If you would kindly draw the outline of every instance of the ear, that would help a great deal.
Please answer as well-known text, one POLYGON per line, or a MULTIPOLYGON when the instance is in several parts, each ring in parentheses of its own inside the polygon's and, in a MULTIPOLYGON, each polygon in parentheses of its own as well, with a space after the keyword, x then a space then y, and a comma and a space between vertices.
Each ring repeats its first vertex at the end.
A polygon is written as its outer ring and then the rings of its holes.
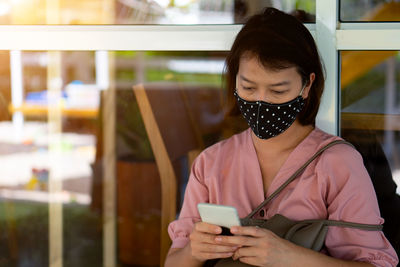
POLYGON ((309 76, 309 80, 304 89, 302 95, 302 96, 305 100, 307 98, 310 91, 310 89, 315 79, 315 73, 311 73, 309 76))

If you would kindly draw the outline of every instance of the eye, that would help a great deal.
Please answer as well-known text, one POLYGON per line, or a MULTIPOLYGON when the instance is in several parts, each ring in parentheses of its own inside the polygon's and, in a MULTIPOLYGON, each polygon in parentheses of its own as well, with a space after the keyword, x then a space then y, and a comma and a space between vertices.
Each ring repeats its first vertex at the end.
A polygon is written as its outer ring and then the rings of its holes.
POLYGON ((287 90, 282 91, 272 90, 272 93, 277 95, 281 95, 287 92, 287 90))
POLYGON ((251 87, 247 87, 243 86, 241 87, 245 90, 252 90, 255 88, 251 87))

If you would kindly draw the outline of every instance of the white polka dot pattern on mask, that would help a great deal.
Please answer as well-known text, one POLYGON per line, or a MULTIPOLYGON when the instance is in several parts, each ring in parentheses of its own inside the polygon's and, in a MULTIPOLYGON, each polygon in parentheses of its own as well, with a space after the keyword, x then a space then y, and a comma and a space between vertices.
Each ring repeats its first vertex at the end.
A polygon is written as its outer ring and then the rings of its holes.
POLYGON ((243 116, 257 137, 263 139, 267 139, 275 136, 283 132, 293 124, 298 114, 302 109, 304 105, 304 100, 301 95, 288 102, 281 104, 273 104, 262 101, 249 101, 242 99, 235 91, 234 94, 237 100, 239 108, 243 116))

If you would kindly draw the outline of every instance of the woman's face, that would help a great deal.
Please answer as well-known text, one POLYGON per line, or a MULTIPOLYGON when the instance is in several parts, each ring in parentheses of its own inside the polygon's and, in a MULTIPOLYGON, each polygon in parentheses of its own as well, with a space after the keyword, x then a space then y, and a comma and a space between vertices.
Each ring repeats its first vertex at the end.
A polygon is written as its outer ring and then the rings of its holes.
MULTIPOLYGON (((299 96, 303 87, 301 76, 297 71, 295 67, 292 67, 280 70, 273 70, 265 68, 258 60, 256 57, 241 56, 238 73, 236 77, 236 84, 237 92, 241 98, 250 101, 258 101, 260 100, 271 103, 276 104, 284 103, 290 101, 299 96)), ((310 82, 307 83, 302 93, 303 98, 307 98, 310 88, 315 77, 313 72, 310 76, 310 82)))

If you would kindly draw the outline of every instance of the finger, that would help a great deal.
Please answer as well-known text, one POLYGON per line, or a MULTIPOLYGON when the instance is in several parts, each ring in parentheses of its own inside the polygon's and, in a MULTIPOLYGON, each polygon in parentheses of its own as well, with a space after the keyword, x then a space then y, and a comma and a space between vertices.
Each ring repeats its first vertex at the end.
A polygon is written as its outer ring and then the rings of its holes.
MULTIPOLYGON (((205 233, 197 231, 193 231, 190 235, 189 237, 192 243, 194 242, 201 243, 216 244, 218 243, 214 240, 217 235, 205 233)), ((219 242, 218 245, 220 245, 231 246, 229 247, 235 246, 234 244, 219 242)))
POLYGON ((240 235, 236 236, 216 236, 215 238, 215 242, 219 244, 230 244, 240 246, 252 246, 256 245, 257 241, 257 239, 253 237, 247 236, 243 236, 240 235))
POLYGON ((195 224, 195 229, 200 232, 208 233, 219 234, 222 232, 222 228, 219 226, 203 222, 199 222, 195 224))
POLYGON ((239 258, 240 262, 248 264, 254 266, 259 266, 259 262, 256 257, 243 257, 239 258))
POLYGON ((207 243, 212 244, 216 244, 215 239, 216 235, 212 234, 205 233, 196 231, 193 231, 190 235, 189 237, 191 241, 192 242, 207 243))
POLYGON ((254 226, 249 226, 245 227, 241 226, 233 226, 235 227, 231 227, 231 232, 235 235, 243 235, 257 237, 263 237, 269 233, 270 233, 270 231, 266 229, 258 227, 259 226, 252 227, 254 226))
POLYGON ((233 256, 232 255, 233 260, 237 260, 238 259, 242 262, 251 265, 260 266, 259 250, 251 248, 240 248, 235 252, 233 256))
POLYGON ((209 244, 202 243, 197 245, 194 248, 201 252, 206 253, 215 252, 222 253, 226 252, 230 252, 234 253, 238 248, 237 246, 225 246, 223 245, 209 244))
POLYGON ((240 247, 242 248, 238 248, 235 252, 233 258, 236 259, 243 257, 255 257, 260 256, 261 253, 260 250, 255 247, 240 247))
POLYGON ((200 253, 201 258, 206 259, 210 259, 227 258, 232 257, 233 253, 234 252, 226 252, 224 253, 200 253))

